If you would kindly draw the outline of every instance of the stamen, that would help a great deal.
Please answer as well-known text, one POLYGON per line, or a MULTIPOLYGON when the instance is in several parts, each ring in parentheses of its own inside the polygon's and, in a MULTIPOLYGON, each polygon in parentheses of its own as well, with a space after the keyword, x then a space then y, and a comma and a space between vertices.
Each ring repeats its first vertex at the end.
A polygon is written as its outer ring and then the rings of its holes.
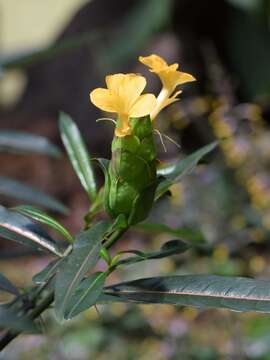
POLYGON ((159 135, 160 140, 165 152, 167 152, 167 149, 163 140, 162 134, 161 134, 159 130, 155 129, 154 128, 154 132, 157 133, 158 137, 159 135))
POLYGON ((165 134, 162 135, 170 141, 176 146, 180 149, 181 149, 181 145, 177 143, 177 142, 167 135, 165 134))
POLYGON ((163 146, 165 152, 167 152, 167 149, 163 140, 163 136, 164 137, 171 142, 180 149, 181 149, 181 145, 177 143, 177 142, 167 135, 166 134, 162 134, 159 130, 155 129, 154 128, 154 133, 155 131, 158 135, 163 146))

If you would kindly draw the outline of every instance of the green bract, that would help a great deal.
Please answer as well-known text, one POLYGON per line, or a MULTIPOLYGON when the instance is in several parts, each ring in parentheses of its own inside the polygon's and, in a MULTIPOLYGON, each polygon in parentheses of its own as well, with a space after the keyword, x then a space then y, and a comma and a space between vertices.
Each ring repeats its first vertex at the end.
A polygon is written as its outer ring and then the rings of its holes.
POLYGON ((124 137, 114 137, 112 144, 112 157, 106 178, 105 191, 105 208, 112 218, 116 218, 120 214, 124 214, 129 225, 138 223, 146 218, 153 204, 155 191, 157 186, 156 161, 156 151, 153 136, 153 126, 149 115, 145 117, 130 119, 130 124, 132 128, 132 134, 124 137))

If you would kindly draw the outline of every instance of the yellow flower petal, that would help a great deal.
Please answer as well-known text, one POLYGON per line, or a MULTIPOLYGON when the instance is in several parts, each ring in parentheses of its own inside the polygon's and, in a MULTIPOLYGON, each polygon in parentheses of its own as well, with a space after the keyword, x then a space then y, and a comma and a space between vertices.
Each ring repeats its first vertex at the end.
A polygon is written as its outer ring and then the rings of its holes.
POLYGON ((195 81, 196 79, 190 74, 178 71, 167 69, 169 70, 164 70, 159 72, 158 74, 162 82, 163 86, 167 88, 171 94, 174 91, 177 86, 185 83, 195 81))
POLYGON ((185 83, 190 82, 196 81, 196 78, 190 74, 189 73, 181 72, 177 71, 177 76, 176 81, 177 85, 180 85, 185 83))
POLYGON ((123 103, 123 108, 121 109, 123 113, 129 113, 130 108, 131 108, 144 89, 146 85, 146 79, 142 76, 134 74, 117 74, 111 75, 106 77, 106 82, 109 90, 118 95, 122 99, 123 103))
POLYGON ((192 75, 177 70, 179 66, 177 63, 171 64, 173 65, 168 65, 166 61, 160 57, 153 54, 147 57, 139 57, 140 61, 151 69, 150 71, 155 72, 160 78, 162 82, 163 86, 167 88, 170 94, 175 90, 176 86, 183 84, 187 82, 193 81, 196 79, 192 75))
POLYGON ((122 137, 130 134, 132 130, 129 121, 129 117, 140 117, 151 113, 156 104, 156 99, 154 95, 150 94, 141 95, 146 85, 146 79, 142 76, 135 74, 126 74, 118 73, 120 74, 108 75, 106 78, 106 82, 108 89, 98 88, 90 93, 90 98, 93 104, 100 108, 101 110, 109 112, 114 112, 118 113, 117 127, 116 127, 115 132, 116 136, 122 137))
POLYGON ((151 55, 146 57, 144 57, 140 56, 139 59, 140 62, 147 66, 151 68, 151 71, 155 71, 153 72, 159 71, 168 67, 168 65, 166 61, 159 56, 154 54, 151 55))
POLYGON ((90 99, 93 104, 102 110, 108 112, 118 112, 121 107, 121 102, 119 98, 109 90, 101 88, 97 88, 90 93, 90 99))
POLYGON ((168 65, 166 61, 160 57, 153 54, 147 57, 139 57, 140 62, 141 62, 150 68, 150 71, 156 73, 159 77, 161 81, 163 86, 157 99, 157 104, 155 108, 151 113, 151 119, 154 119, 163 108, 176 101, 177 101, 176 96, 180 93, 173 94, 177 86, 188 82, 195 81, 195 78, 191 75, 187 73, 182 72, 178 70, 179 65, 176 63, 168 65))
POLYGON ((112 91, 113 93, 118 94, 119 90, 119 86, 120 87, 122 83, 124 78, 125 78, 125 74, 119 73, 118 74, 110 75, 106 76, 105 81, 108 88, 108 89, 112 91))
POLYGON ((174 63, 176 64, 173 64, 169 66, 168 67, 169 71, 176 71, 178 69, 179 65, 180 64, 174 63))
POLYGON ((141 117, 150 114, 156 105, 156 97, 152 94, 146 94, 141 96, 140 96, 130 110, 130 117, 141 117))

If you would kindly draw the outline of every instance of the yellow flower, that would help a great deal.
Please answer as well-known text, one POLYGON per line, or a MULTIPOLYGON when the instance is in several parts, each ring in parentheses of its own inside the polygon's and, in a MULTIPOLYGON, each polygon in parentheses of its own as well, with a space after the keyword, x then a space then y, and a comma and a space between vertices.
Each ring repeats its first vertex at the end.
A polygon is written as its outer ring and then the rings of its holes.
POLYGON ((169 66, 166 61, 160 57, 153 54, 146 57, 139 56, 139 61, 150 68, 150 71, 156 73, 159 77, 162 83, 163 87, 157 99, 157 104, 155 108, 150 115, 153 120, 163 108, 174 102, 178 100, 177 97, 182 91, 178 91, 173 94, 177 86, 182 84, 196 80, 191 74, 185 73, 178 70, 179 65, 176 63, 169 66))
POLYGON ((120 74, 122 73, 106 76, 106 81, 107 89, 103 88, 97 88, 90 93, 90 99, 93 104, 102 110, 108 112, 117 113, 118 117, 117 126, 115 130, 116 136, 121 137, 131 134, 131 129, 129 121, 129 117, 142 117, 150 114, 156 105, 156 97, 152 94, 147 94, 141 95, 146 85, 146 81, 144 77, 136 74, 120 74))

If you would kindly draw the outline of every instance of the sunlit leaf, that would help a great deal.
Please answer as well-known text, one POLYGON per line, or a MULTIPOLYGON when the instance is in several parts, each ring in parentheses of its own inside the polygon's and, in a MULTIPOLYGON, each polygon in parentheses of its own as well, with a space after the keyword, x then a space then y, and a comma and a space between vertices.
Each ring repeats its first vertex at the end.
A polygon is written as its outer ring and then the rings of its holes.
POLYGON ((214 142, 207 145, 188 156, 181 160, 175 162, 171 164, 165 166, 159 169, 158 170, 157 175, 165 178, 159 184, 157 188, 155 198, 156 200, 164 194, 169 188, 173 184, 177 182, 185 175, 191 172, 198 163, 204 156, 210 152, 217 146, 218 142, 214 142))
POLYGON ((0 291, 2 291, 10 293, 14 295, 18 295, 18 293, 19 293, 17 289, 4 275, 0 273, 0 291))
POLYGON ((110 286, 105 288, 104 293, 98 301, 114 301, 151 304, 169 304, 202 307, 208 307, 225 308, 237 311, 247 311, 270 312, 270 281, 256 280, 248 278, 219 276, 213 275, 184 275, 180 276, 170 276, 140 279, 110 286))
POLYGON ((56 277, 55 290, 55 312, 58 320, 62 321, 65 316, 69 302, 79 284, 87 272, 95 266, 98 260, 101 248, 101 244, 103 237, 109 226, 109 224, 104 222, 99 222, 88 230, 81 232, 75 239, 73 251, 66 259, 63 263, 56 277))
POLYGON ((79 178, 82 185, 90 197, 91 200, 94 201, 97 195, 97 188, 94 173, 88 152, 79 130, 77 126, 73 121, 70 116, 64 113, 60 114, 59 124, 62 140, 65 146, 66 150, 68 154, 73 167, 76 173, 79 178))
POLYGON ((18 212, 35 220, 47 225, 57 231, 65 237, 69 242, 73 242, 73 238, 66 228, 62 225, 55 219, 47 214, 38 209, 31 206, 23 205, 21 205, 14 208, 13 209, 18 212))
POLYGON ((95 304, 102 291, 106 278, 107 274, 103 272, 97 272, 92 274, 88 278, 83 280, 74 294, 71 299, 66 314, 67 312, 66 318, 69 319, 77 315, 83 311, 89 308, 95 304))
POLYGON ((8 152, 17 153, 30 154, 35 153, 48 155, 53 157, 60 158, 61 152, 56 145, 52 144, 48 139, 42 136, 37 135, 19 131, 11 130, 0 130, 0 151, 4 151, 8 152))
POLYGON ((30 204, 35 204, 48 209, 65 214, 69 213, 67 207, 57 200, 41 191, 33 187, 31 187, 25 184, 9 178, 8 177, 0 176, 0 195, 2 195, 20 200, 21 201, 26 202, 30 204))
POLYGON ((34 223, 26 217, 20 214, 13 211, 10 211, 0 205, 0 237, 18 242, 24 245, 30 246, 36 249, 43 250, 47 250, 57 256, 62 256, 62 252, 60 248, 52 238, 38 225, 34 223))

